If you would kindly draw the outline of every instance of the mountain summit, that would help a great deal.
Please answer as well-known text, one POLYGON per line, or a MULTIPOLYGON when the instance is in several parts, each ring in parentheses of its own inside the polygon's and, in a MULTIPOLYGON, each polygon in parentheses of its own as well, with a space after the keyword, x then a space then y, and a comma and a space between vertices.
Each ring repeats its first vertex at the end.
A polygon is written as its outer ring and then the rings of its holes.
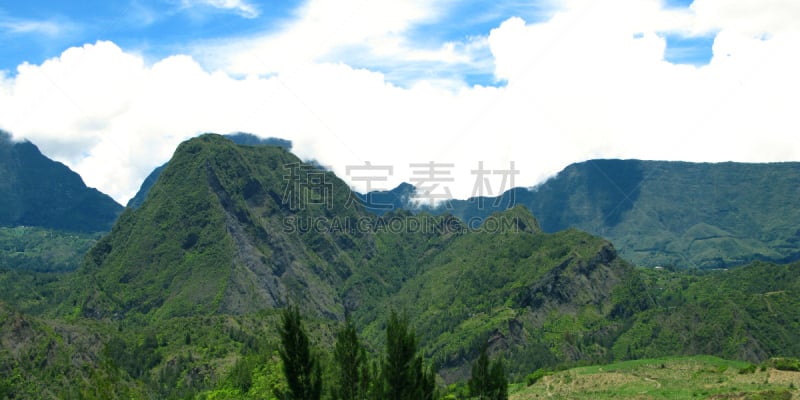
POLYGON ((79 175, 60 163, 52 160, 43 155, 35 145, 30 142, 13 142, 9 134, 0 130, 0 226, 31 226, 78 232, 97 232, 108 231, 123 208, 111 198, 93 188, 88 188, 79 175))
MULTIPOLYGON (((515 351, 520 366, 536 365, 542 360, 524 348, 534 342, 542 350, 539 335, 557 312, 572 315, 589 312, 608 325, 614 309, 627 307, 614 301, 611 292, 633 272, 607 241, 576 230, 544 234, 535 218, 522 206, 492 216, 474 229, 453 216, 413 215, 400 209, 378 216, 366 210, 361 198, 332 173, 304 163, 281 147, 238 145, 222 136, 207 134, 182 143, 138 209, 126 208, 111 232, 91 250, 77 276, 79 281, 88 283, 74 298, 83 316, 103 320, 123 319, 165 321, 178 316, 245 315, 295 304, 318 321, 340 322, 347 313, 376 346, 383 338, 377 325, 391 308, 404 307, 419 319, 419 328, 426 332, 422 339, 451 378, 460 377, 478 342, 492 336, 493 351, 515 351), (460 338, 451 342, 450 334, 460 338)), ((590 329, 579 322, 575 329, 590 329)))
POLYGON ((158 318, 197 314, 224 313, 245 313, 284 305, 288 302, 302 303, 306 308, 338 320, 343 314, 334 286, 346 277, 360 256, 354 243, 365 239, 358 231, 322 232, 303 228, 318 218, 335 216, 339 219, 357 219, 361 214, 359 204, 346 205, 350 194, 348 186, 331 173, 309 167, 283 148, 274 146, 242 146, 220 135, 206 134, 181 144, 139 208, 125 210, 111 232, 89 253, 83 270, 98 284, 88 293, 85 314, 100 317, 118 317, 130 313, 151 314, 158 318), (318 197, 320 201, 308 203, 308 199, 318 197), (311 289, 313 296, 304 295, 311 289))

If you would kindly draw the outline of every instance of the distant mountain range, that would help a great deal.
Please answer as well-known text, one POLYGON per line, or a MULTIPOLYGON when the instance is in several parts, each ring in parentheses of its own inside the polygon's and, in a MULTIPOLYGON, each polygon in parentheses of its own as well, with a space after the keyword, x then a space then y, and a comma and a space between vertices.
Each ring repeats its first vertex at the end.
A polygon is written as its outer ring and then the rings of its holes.
MULTIPOLYGON (((616 246, 622 257, 637 265, 708 269, 741 265, 754 260, 789 262, 800 258, 800 163, 697 163, 627 160, 591 160, 570 165, 554 177, 532 189, 514 188, 497 197, 453 200, 435 209, 419 207, 412 202, 417 189, 405 182, 393 190, 355 195, 367 210, 380 215, 392 209, 455 215, 467 223, 478 226, 489 214, 523 204, 536 215, 544 231, 555 232, 574 227, 608 239, 616 246)), ((0 226, 30 226, 73 232, 106 232, 121 211, 121 207, 109 197, 84 185, 80 177, 65 166, 47 158, 30 142, 12 143, 9 133, 1 132, 0 137, 0 226)), ((237 144, 255 146, 276 146, 291 150, 291 141, 274 138, 263 139, 247 133, 225 135, 237 144)), ((166 166, 161 166, 150 174, 127 206, 135 208, 140 206, 166 166)))
POLYGON ((11 139, 10 134, 0 131, 0 226, 31 226, 78 232, 97 232, 108 231, 122 210, 122 206, 115 202, 111 197, 85 185, 80 176, 67 167, 44 156, 35 145, 27 141, 15 143, 11 139))
MULTIPOLYGON (((758 164, 736 163, 696 163, 630 160, 591 160, 570 165, 551 179, 531 189, 514 188, 497 197, 453 200, 434 209, 422 209, 437 214, 452 214, 473 225, 479 224, 492 213, 522 204, 535 214, 545 232, 555 232, 570 228, 577 228, 608 239, 619 249, 621 256, 637 265, 685 268, 725 268, 757 260, 788 262, 800 259, 800 162, 758 164)), ((414 187, 404 183, 392 191, 363 195, 377 204, 390 204, 394 207, 419 211, 410 199, 414 196, 414 187)))

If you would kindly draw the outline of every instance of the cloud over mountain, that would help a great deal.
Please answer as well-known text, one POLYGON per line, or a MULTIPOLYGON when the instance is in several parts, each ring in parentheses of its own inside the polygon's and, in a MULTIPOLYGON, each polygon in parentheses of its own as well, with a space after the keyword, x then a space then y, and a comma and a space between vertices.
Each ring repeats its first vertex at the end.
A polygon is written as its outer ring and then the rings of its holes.
MULTIPOLYGON (((383 190, 416 176, 410 164, 432 162, 450 164, 451 181, 440 182, 456 197, 473 195, 479 160, 489 169, 508 169, 511 161, 519 171, 515 185, 533 185, 575 161, 604 157, 707 161, 769 161, 798 159, 796 96, 800 89, 800 31, 795 24, 800 12, 793 2, 696 0, 690 7, 676 7, 653 0, 597 2, 568 0, 553 2, 537 17, 511 17, 478 35, 424 40, 422 27, 448 20, 447 3, 405 3, 385 9, 376 4, 355 1, 336 5, 312 0, 295 9, 292 19, 265 32, 196 43, 178 54, 153 60, 143 53, 106 41, 74 47, 41 64, 21 64, 15 74, 0 75, 0 127, 39 145, 43 152, 80 172, 86 182, 125 203, 151 169, 167 160, 179 141, 202 132, 244 131, 293 140, 297 154, 320 161, 348 180, 345 167, 367 163, 394 166, 383 190), (670 37, 714 37, 709 63, 693 65, 669 62, 666 57, 670 37), (477 84, 464 78, 475 67, 493 79, 477 84)), ((242 11, 245 2, 211 2, 242 11)))

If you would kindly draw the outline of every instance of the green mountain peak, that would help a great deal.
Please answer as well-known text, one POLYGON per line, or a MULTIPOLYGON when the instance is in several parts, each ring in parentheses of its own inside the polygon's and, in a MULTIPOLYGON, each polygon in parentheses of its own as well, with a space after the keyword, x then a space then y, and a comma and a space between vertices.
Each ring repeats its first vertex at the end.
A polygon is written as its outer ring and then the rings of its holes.
POLYGON ((496 212, 484 220, 481 225, 481 230, 497 233, 505 232, 509 230, 517 232, 538 233, 543 232, 537 220, 527 207, 523 205, 517 205, 507 210, 496 212))
POLYGON ((84 314, 96 317, 119 317, 132 312, 162 318, 185 315, 220 313, 244 313, 281 306, 290 301, 304 305, 307 309, 337 318, 343 314, 332 285, 347 275, 355 260, 342 249, 361 239, 359 233, 302 231, 301 223, 308 224, 319 218, 335 215, 339 218, 357 218, 361 210, 357 204, 347 205, 349 188, 331 173, 306 165, 283 148, 271 146, 240 146, 219 135, 207 134, 182 143, 139 208, 126 210, 112 230, 88 255, 83 270, 97 285, 85 295, 84 314))

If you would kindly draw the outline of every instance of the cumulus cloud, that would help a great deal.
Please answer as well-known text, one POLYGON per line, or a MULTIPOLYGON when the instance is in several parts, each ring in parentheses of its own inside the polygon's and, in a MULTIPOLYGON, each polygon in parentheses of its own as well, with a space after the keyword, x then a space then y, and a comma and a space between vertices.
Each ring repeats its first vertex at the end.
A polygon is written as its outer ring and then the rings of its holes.
MULTIPOLYGON (((469 85, 456 79, 446 83, 422 79, 401 87, 388 82, 385 74, 323 57, 331 49, 356 42, 360 33, 375 43, 394 37, 410 49, 417 51, 402 33, 414 21, 437 18, 442 9, 406 2, 386 14, 372 2, 358 3, 381 17, 376 22, 329 15, 344 10, 313 0, 298 14, 303 18, 260 40, 249 38, 225 53, 226 62, 211 68, 201 59, 186 55, 171 56, 151 64, 107 41, 74 48, 40 65, 23 64, 14 78, 0 77, 0 127, 39 144, 45 153, 75 168, 87 182, 125 203, 151 169, 167 160, 179 142, 198 133, 242 131, 291 139, 299 156, 316 159, 346 179, 347 165, 390 165, 395 168, 384 189, 415 177, 413 163, 449 163, 453 181, 441 183, 457 198, 473 194, 479 160, 490 170, 508 169, 515 162, 517 186, 532 186, 574 161, 603 157, 706 161, 771 161, 800 159, 797 110, 800 87, 800 34, 782 15, 796 12, 794 4, 742 1, 744 10, 710 11, 732 6, 721 0, 697 0, 690 9, 666 9, 658 0, 561 1, 546 20, 531 22, 511 17, 481 39, 491 52, 491 71, 504 86, 469 85), (706 66, 672 64, 664 59, 667 33, 689 35, 714 35, 713 57, 706 66), (751 24, 738 19, 740 11, 763 16, 751 24)), ((364 181, 351 180, 361 190, 364 181)))

